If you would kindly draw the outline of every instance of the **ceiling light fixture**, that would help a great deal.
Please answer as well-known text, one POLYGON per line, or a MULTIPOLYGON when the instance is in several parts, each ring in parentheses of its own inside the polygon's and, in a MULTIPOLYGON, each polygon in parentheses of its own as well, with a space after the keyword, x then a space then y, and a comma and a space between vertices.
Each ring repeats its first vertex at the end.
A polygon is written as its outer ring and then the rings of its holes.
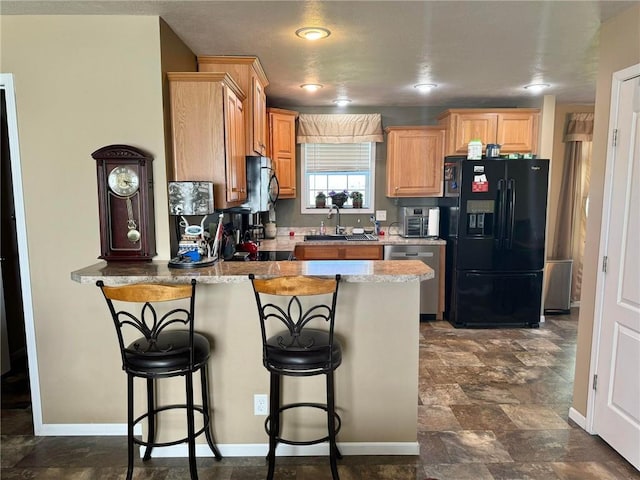
POLYGON ((328 29, 321 27, 304 27, 296 30, 295 34, 299 37, 308 40, 312 41, 320 39, 326 38, 332 33, 328 29))
POLYGON ((338 106, 345 106, 352 102, 351 101, 351 100, 347 98, 339 98, 332 101, 338 106))
POLYGON ((426 93, 437 87, 437 85, 432 83, 420 83, 422 84, 418 84, 414 85, 414 88, 423 93, 426 93))
POLYGON ((524 88, 533 92, 536 93, 540 92, 546 88, 550 87, 550 84, 546 83, 537 83, 533 84, 525 85, 524 88))
POLYGON ((310 84, 304 84, 300 85, 300 88, 304 89, 310 92, 314 92, 324 87, 323 86, 322 84, 308 83, 310 84))

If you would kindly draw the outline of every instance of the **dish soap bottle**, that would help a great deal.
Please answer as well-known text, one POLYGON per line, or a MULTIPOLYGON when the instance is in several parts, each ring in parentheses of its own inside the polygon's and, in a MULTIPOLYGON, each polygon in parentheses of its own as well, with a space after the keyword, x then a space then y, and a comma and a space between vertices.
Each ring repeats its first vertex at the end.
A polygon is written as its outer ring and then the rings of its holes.
POLYGON ((320 235, 326 235, 326 228, 324 222, 325 221, 321 221, 320 228, 320 235))

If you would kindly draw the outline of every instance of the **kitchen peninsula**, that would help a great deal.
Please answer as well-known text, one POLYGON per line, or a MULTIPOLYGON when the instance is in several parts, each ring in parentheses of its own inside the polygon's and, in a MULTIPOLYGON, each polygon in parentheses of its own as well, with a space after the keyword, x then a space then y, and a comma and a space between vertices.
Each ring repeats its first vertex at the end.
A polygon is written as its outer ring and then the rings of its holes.
MULTIPOLYGON (((141 282, 186 283, 195 277, 200 284, 196 296, 196 328, 212 339, 213 351, 210 366, 214 431, 223 456, 261 456, 266 454, 266 435, 263 428, 264 416, 253 416, 253 395, 268 392, 269 376, 262 365, 261 346, 257 313, 248 273, 264 278, 286 275, 342 276, 337 309, 336 332, 344 346, 343 363, 336 373, 336 403, 343 421, 338 440, 342 453, 347 455, 362 454, 418 454, 417 425, 419 318, 419 281, 432 279, 433 271, 421 261, 318 261, 220 262, 210 267, 195 269, 169 269, 165 260, 139 263, 103 262, 72 272, 71 279, 91 287, 99 279, 110 285, 141 282)), ((322 401, 324 388, 321 378, 292 379, 283 384, 284 401, 322 401)), ((119 356, 114 352, 113 358, 106 361, 97 382, 121 382, 119 356)), ((324 444, 304 449, 282 445, 277 452, 281 455, 312 454, 323 453, 324 444)), ((159 393, 161 402, 178 402, 182 390, 176 382, 176 388, 159 393)), ((312 438, 321 432, 313 427, 294 430, 290 436, 312 438)), ((93 321, 112 322, 105 305, 104 312, 97 312, 93 321)), ((166 455, 181 456, 186 453, 174 446, 166 455)), ((199 455, 209 454, 205 444, 199 444, 199 455)), ((112 418, 113 423, 124 422, 124 410, 121 418, 112 418)), ((169 426, 168 434, 176 436, 169 426)))

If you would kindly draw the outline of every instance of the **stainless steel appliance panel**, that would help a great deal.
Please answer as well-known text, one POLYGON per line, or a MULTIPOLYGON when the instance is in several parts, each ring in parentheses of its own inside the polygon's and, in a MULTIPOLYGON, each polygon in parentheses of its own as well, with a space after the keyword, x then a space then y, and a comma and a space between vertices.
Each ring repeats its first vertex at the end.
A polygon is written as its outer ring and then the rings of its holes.
POLYGON ((565 260, 547 260, 545 264, 544 293, 544 314, 566 314, 570 313, 571 280, 572 278, 572 259, 565 260))
POLYGON ((267 212, 276 203, 279 193, 279 188, 278 181, 272 166, 272 161, 269 157, 251 156, 246 156, 246 163, 247 187, 247 202, 242 206, 250 209, 252 213, 261 212, 267 212))
POLYGON ((421 282, 420 295, 420 312, 421 320, 426 320, 435 319, 439 314, 438 310, 439 290, 439 282, 440 246, 436 245, 385 245, 383 251, 383 260, 419 260, 426 264, 434 270, 434 278, 427 280, 421 282))

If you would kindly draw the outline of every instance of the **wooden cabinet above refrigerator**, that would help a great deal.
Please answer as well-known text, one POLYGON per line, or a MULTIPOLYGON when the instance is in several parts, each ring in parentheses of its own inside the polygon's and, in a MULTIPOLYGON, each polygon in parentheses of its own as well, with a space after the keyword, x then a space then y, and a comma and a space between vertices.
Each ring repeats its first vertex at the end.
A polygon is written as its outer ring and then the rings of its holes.
POLYGON ((538 148, 539 110, 535 109, 507 108, 503 109, 454 109, 446 110, 438 116, 439 124, 447 130, 446 139, 445 155, 455 155, 466 154, 469 141, 476 139, 482 140, 483 148, 488 144, 499 144, 501 153, 536 153, 538 148))

